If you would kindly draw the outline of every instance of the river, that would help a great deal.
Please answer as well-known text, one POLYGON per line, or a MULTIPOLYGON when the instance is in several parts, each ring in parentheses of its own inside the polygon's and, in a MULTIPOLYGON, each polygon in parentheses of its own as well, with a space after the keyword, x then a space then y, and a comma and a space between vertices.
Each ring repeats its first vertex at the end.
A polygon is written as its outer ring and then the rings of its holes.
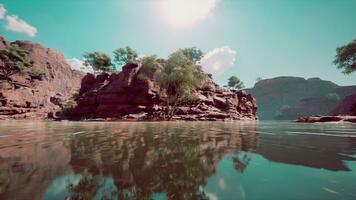
POLYGON ((352 200, 356 199, 356 124, 299 124, 283 121, 236 122, 44 122, 22 121, 1 121, 0 126, 0 200, 26 200, 43 199, 47 200, 82 199, 189 199, 233 200, 237 199, 256 200, 285 200, 328 200, 339 199, 352 200))

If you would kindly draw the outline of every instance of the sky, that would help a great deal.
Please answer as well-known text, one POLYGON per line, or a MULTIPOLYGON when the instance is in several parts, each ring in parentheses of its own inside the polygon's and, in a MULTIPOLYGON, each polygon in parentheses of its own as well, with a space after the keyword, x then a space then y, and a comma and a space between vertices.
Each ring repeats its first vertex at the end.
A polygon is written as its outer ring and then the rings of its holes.
POLYGON ((228 77, 235 75, 241 79, 247 87, 251 87, 255 84, 257 76, 264 79, 279 76, 295 76, 307 78, 316 77, 332 81, 340 85, 356 85, 356 73, 349 75, 345 75, 332 64, 336 51, 336 47, 346 44, 356 38, 356 0, 0 0, 0 34, 4 35, 7 40, 31 40, 62 52, 74 68, 82 67, 82 54, 87 51, 102 51, 112 55, 112 51, 120 47, 130 46, 141 55, 150 55, 154 54, 164 58, 179 48, 198 47, 206 54, 200 62, 206 71, 213 74, 214 79, 221 84, 225 84, 228 77))

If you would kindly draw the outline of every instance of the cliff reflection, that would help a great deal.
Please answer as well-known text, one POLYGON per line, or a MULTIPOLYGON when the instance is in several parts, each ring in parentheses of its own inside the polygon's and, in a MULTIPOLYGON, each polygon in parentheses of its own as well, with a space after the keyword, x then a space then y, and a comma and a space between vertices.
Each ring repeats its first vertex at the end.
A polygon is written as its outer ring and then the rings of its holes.
POLYGON ((301 126, 293 124, 281 123, 277 125, 272 123, 260 123, 258 130, 261 134, 258 149, 257 147, 256 152, 271 161, 315 168, 320 168, 333 171, 348 171, 352 170, 347 165, 347 161, 356 161, 355 155, 356 153, 356 137, 351 134, 355 134, 355 129, 353 125, 348 126, 344 124, 344 127, 331 124, 319 125, 312 125, 308 124, 301 126))
POLYGON ((256 149, 258 140, 256 133, 245 134, 250 131, 255 132, 256 124, 245 124, 223 123, 209 127, 207 123, 176 124, 163 123, 159 126, 155 124, 143 124, 139 125, 125 124, 118 131, 114 128, 105 130, 105 134, 83 134, 73 135, 70 145, 71 157, 70 163, 76 174, 89 173, 95 176, 109 176, 113 178, 118 191, 117 195, 119 199, 150 199, 153 194, 162 193, 170 199, 200 199, 206 196, 199 188, 205 184, 207 177, 214 173, 216 164, 222 156, 228 153, 243 150, 256 149))

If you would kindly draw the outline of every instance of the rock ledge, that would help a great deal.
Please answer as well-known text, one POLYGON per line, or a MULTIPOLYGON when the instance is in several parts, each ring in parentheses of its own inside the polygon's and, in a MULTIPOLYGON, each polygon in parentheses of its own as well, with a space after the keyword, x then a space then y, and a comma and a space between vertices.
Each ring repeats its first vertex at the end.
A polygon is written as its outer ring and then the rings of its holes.
POLYGON ((305 117, 301 117, 294 121, 296 122, 301 123, 309 123, 326 122, 347 122, 356 123, 356 116, 309 116, 305 117))

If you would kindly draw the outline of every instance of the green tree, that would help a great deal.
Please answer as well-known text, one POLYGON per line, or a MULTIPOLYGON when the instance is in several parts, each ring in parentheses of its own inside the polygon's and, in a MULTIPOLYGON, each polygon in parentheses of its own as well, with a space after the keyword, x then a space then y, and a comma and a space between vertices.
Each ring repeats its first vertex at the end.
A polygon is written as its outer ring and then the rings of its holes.
POLYGON ((43 69, 37 68, 33 68, 32 71, 29 72, 29 76, 33 79, 44 80, 42 79, 47 78, 47 74, 46 73, 43 69))
POLYGON ((348 44, 345 45, 337 48, 336 50, 337 54, 335 57, 334 63, 339 69, 343 69, 343 73, 347 74, 351 74, 352 72, 356 71, 356 39, 353 40, 353 41, 348 44))
POLYGON ((228 80, 228 84, 227 86, 234 89, 241 89, 245 87, 243 83, 240 79, 235 76, 231 76, 228 80))
POLYGON ((69 100, 69 101, 65 103, 67 104, 64 104, 62 109, 65 114, 69 114, 77 105, 77 103, 73 100, 69 100))
POLYGON ((153 56, 147 56, 140 59, 140 61, 142 64, 142 66, 139 72, 138 78, 141 80, 146 80, 150 78, 153 78, 153 76, 156 70, 158 64, 157 60, 157 56, 155 55, 151 55, 153 56))
POLYGON ((121 67, 122 66, 131 62, 135 62, 136 61, 138 57, 138 53, 134 50, 128 46, 124 47, 126 48, 121 48, 117 49, 113 52, 114 54, 114 61, 117 65, 121 67))
POLYGON ((158 83, 160 87, 161 93, 162 98, 166 104, 167 112, 167 118, 171 119, 175 113, 177 106, 187 102, 195 100, 196 96, 195 93, 195 89, 201 84, 203 79, 203 75, 200 71, 198 66, 196 65, 181 52, 183 51, 178 51, 170 55, 164 68, 158 78, 158 83))
POLYGON ((86 66, 90 66, 89 65, 93 67, 94 71, 105 72, 113 71, 113 67, 112 65, 111 58, 105 53, 97 51, 93 52, 88 52, 84 53, 83 58, 84 56, 84 63, 86 66))
POLYGON ((195 64, 196 63, 201 60, 201 59, 203 56, 203 52, 199 49, 195 47, 191 47, 193 48, 186 48, 181 50, 183 54, 195 64))
POLYGON ((29 68, 33 67, 34 63, 34 62, 30 57, 28 51, 19 48, 14 46, 8 46, 4 49, 0 51, 0 79, 7 80, 11 80, 10 77, 15 74, 18 74, 22 72, 27 68, 29 68))

